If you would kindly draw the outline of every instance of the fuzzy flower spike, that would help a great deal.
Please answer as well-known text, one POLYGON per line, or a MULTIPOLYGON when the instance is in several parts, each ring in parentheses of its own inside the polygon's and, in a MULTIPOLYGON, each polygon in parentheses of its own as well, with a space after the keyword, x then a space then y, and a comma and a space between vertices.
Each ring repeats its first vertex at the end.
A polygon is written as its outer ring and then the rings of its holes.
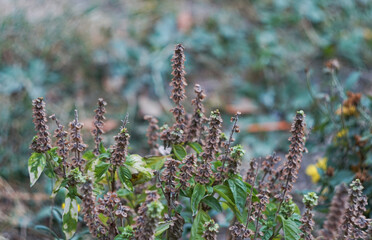
POLYGON ((102 140, 102 139, 101 135, 104 133, 103 128, 104 122, 102 122, 106 119, 104 115, 106 112, 105 106, 108 104, 101 98, 99 98, 98 101, 97 105, 98 105, 97 109, 95 110, 95 114, 94 119, 95 119, 93 123, 95 128, 92 131, 93 136, 94 134, 95 148, 93 151, 93 153, 97 156, 100 154, 99 151, 100 144, 102 140))
POLYGON ((87 146, 84 143, 81 134, 81 129, 82 129, 84 125, 78 121, 78 113, 76 109, 75 112, 75 118, 70 124, 70 140, 71 144, 70 149, 73 154, 72 163, 73 168, 77 168, 78 167, 81 171, 86 161, 82 158, 83 150, 84 152, 87 146))
POLYGON ((47 120, 45 108, 45 103, 42 97, 40 97, 32 101, 33 109, 33 120, 35 128, 35 129, 37 133, 36 137, 34 138, 29 148, 36 152, 41 153, 42 153, 46 152, 51 149, 51 142, 48 131, 49 127, 47 125, 47 120))

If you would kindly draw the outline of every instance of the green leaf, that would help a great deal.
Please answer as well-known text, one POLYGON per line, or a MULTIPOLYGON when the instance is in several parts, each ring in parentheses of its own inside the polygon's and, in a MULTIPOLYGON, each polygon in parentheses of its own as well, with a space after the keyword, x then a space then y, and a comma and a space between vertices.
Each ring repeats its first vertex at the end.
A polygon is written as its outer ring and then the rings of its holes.
POLYGON ((219 202, 215 197, 211 196, 208 196, 202 199, 203 204, 204 203, 211 207, 213 209, 217 211, 218 212, 222 212, 222 208, 220 203, 219 202))
POLYGON ((181 161, 186 157, 187 153, 184 147, 180 145, 174 145, 173 147, 173 151, 177 159, 181 161))
POLYGON ((87 151, 83 154, 82 158, 88 161, 95 158, 96 157, 93 153, 92 151, 87 151))
POLYGON ((191 142, 193 143, 188 143, 189 146, 194 149, 197 154, 199 154, 203 152, 203 148, 202 147, 199 143, 195 142, 191 142))
POLYGON ((63 231, 66 237, 66 239, 70 239, 72 238, 76 231, 78 219, 78 204, 76 198, 71 196, 68 194, 65 200, 65 206, 63 214, 63 226, 62 224, 63 231))
POLYGON ((52 230, 48 227, 41 225, 36 225, 34 228, 35 230, 42 231, 46 232, 50 234, 56 238, 59 239, 58 235, 52 230))
POLYGON ((30 179, 30 186, 32 187, 36 182, 38 180, 46 165, 46 158, 45 154, 41 153, 38 153, 34 152, 31 156, 28 161, 28 168, 30 179))
POLYGON ((171 222, 167 222, 159 224, 160 225, 156 228, 155 235, 155 236, 159 236, 165 231, 168 229, 169 229, 170 225, 174 222, 169 221, 171 222))
POLYGON ((204 223, 210 220, 210 216, 205 212, 203 210, 199 210, 193 222, 191 230, 191 234, 190 239, 197 240, 203 240, 202 236, 204 231, 204 226, 202 225, 206 224, 204 223))
POLYGON ((131 181, 130 181, 132 177, 131 171, 125 166, 121 166, 117 169, 118 171, 118 176, 120 180, 126 189, 133 191, 133 186, 131 181))
POLYGON ((224 185, 218 185, 214 187, 214 191, 220 195, 221 197, 227 201, 226 203, 229 207, 234 213, 237 218, 240 222, 243 222, 243 219, 241 214, 235 203, 234 199, 233 194, 228 186, 224 185))
POLYGON ((300 239, 300 231, 298 226, 295 222, 290 219, 285 219, 284 217, 280 216, 280 217, 282 221, 283 226, 284 236, 286 240, 296 240, 300 239))
POLYGON ((54 198, 58 192, 60 190, 61 186, 62 183, 65 179, 61 177, 62 178, 58 177, 56 182, 54 183, 52 192, 51 197, 52 198, 54 198))
POLYGON ((99 150, 100 154, 106 153, 107 152, 105 148, 106 147, 104 147, 102 142, 100 142, 99 150))
POLYGON ((132 155, 128 155, 126 160, 124 164, 131 171, 132 177, 131 181, 133 185, 136 184, 142 183, 147 181, 153 177, 153 173, 152 169, 146 167, 146 163, 140 155, 134 154, 130 154, 132 155))
POLYGON ((99 162, 101 163, 97 164, 94 170, 95 178, 98 180, 108 171, 110 164, 105 162, 99 162))
POLYGON ((167 156, 153 156, 148 158, 144 157, 143 159, 146 163, 146 166, 154 170, 158 170, 159 171, 163 166, 166 160, 169 155, 165 155, 167 156))
POLYGON ((242 212, 245 207, 247 196, 247 191, 248 191, 247 187, 242 180, 235 178, 233 179, 229 179, 228 182, 229 186, 234 198, 235 202, 236 205, 241 212, 242 212))
POLYGON ((193 215, 195 215, 198 209, 199 204, 202 198, 204 197, 205 193, 205 189, 204 185, 198 184, 194 187, 193 193, 191 197, 191 205, 193 213, 193 215))

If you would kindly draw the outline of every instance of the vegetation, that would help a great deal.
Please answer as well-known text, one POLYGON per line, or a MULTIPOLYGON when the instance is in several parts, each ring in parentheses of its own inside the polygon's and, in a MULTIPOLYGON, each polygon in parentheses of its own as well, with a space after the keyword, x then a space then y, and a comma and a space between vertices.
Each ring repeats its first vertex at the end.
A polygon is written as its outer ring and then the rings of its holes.
MULTIPOLYGON (((185 58, 183 45, 178 44, 172 57, 173 78, 171 82, 174 107, 170 110, 174 117, 174 124, 159 126, 156 118, 148 116, 149 126, 147 136, 152 155, 142 156, 129 151, 130 136, 128 129, 135 126, 125 117, 111 147, 102 142, 103 127, 105 123, 105 100, 99 99, 95 112, 93 133, 95 143, 93 150, 87 150, 87 145, 83 142, 81 131, 83 126, 75 109, 75 118, 70 122, 68 133, 53 114, 51 118, 57 125, 54 135, 56 141, 51 141, 44 99, 39 97, 33 101, 33 115, 36 134, 30 147, 34 152, 29 159, 29 171, 31 186, 36 182, 43 172, 54 182, 52 198, 57 194, 64 194, 64 210, 62 216, 54 213, 63 231, 48 227, 38 227, 59 239, 64 237, 69 239, 82 236, 85 224, 91 236, 101 239, 182 239, 216 239, 220 228, 216 213, 232 214, 228 234, 231 239, 314 239, 314 228, 313 209, 318 203, 318 195, 313 192, 308 193, 302 198, 306 209, 301 213, 298 206, 292 201, 292 192, 299 173, 307 139, 306 118, 304 111, 300 110, 296 112, 291 128, 289 152, 283 160, 275 154, 263 158, 251 160, 249 169, 244 178, 238 169, 245 153, 241 145, 234 145, 234 135, 240 131, 238 126, 239 112, 231 118, 232 128, 230 135, 226 136, 221 131, 223 121, 219 110, 212 111, 208 118, 205 114, 203 103, 205 95, 200 85, 195 85, 195 99, 191 100, 195 110, 189 117, 184 107, 186 81, 184 67, 185 58), (81 206, 84 224, 79 222, 79 206, 81 206), (158 145, 158 139, 164 143, 158 145), (55 147, 50 143, 55 142, 55 147)), ((346 186, 340 185, 338 193, 334 197, 327 222, 319 237, 325 237, 332 233, 335 239, 370 239, 372 228, 372 221, 363 215, 366 210, 367 198, 362 192, 363 188, 360 179, 355 179, 345 194, 346 186), (336 211, 341 212, 336 220, 336 211)))

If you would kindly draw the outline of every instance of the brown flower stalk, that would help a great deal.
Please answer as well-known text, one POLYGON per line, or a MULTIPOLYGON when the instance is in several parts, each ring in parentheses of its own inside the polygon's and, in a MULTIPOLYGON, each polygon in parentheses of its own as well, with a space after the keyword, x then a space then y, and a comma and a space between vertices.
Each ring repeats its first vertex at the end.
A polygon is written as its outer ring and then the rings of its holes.
POLYGON ((165 168, 162 173, 160 179, 163 184, 164 182, 164 194, 168 204, 168 214, 170 218, 172 215, 172 209, 174 209, 178 204, 177 205, 178 190, 176 187, 177 183, 176 180, 178 179, 177 175, 178 169, 180 162, 171 158, 169 158, 165 163, 165 168))
POLYGON ((148 139, 148 142, 150 149, 152 155, 158 155, 159 151, 158 152, 159 145, 157 142, 157 141, 159 137, 158 129, 159 131, 158 121, 155 117, 148 115, 147 115, 143 118, 149 122, 149 124, 146 135, 148 139))
POLYGON ((342 221, 343 218, 348 204, 347 205, 348 197, 348 192, 346 187, 343 183, 336 188, 336 191, 334 196, 333 196, 329 212, 326 221, 324 222, 323 229, 319 232, 320 239, 327 240, 334 240, 337 238, 342 221))
POLYGON ((184 64, 185 60, 184 51, 184 47, 180 44, 176 45, 174 55, 172 59, 172 66, 173 70, 172 72, 173 78, 170 84, 173 88, 172 93, 170 98, 172 99, 176 106, 171 110, 175 119, 175 123, 173 127, 173 131, 174 131, 180 135, 179 138, 175 139, 176 143, 183 142, 183 134, 186 128, 185 121, 185 110, 181 103, 186 97, 185 92, 185 86, 187 85, 185 77, 186 72, 184 70, 184 64))
MULTIPOLYGON (((232 156, 230 156, 231 148, 231 144, 236 140, 232 137, 234 133, 239 133, 240 131, 239 127, 237 124, 238 119, 241 113, 237 112, 234 117, 231 118, 231 122, 233 122, 233 126, 231 130, 229 138, 227 143, 223 143, 224 151, 225 151, 221 158, 222 162, 222 165, 216 169, 219 171, 215 173, 215 178, 217 182, 219 182, 224 178, 225 178, 229 169, 233 172, 235 172, 234 168, 237 169, 237 167, 233 166, 235 162, 236 159, 232 159, 232 156), (230 164, 230 167, 226 167, 225 164, 227 161, 229 166, 230 164)), ((235 157, 237 157, 236 154, 235 157)))
MULTIPOLYGON (((57 140, 56 144, 58 148, 57 150, 57 154, 61 157, 63 166, 66 167, 70 166, 69 165, 67 161, 69 150, 70 146, 68 141, 67 140, 68 132, 63 130, 64 128, 64 126, 60 124, 60 123, 56 117, 55 118, 55 114, 49 117, 56 122, 57 127, 55 131, 54 132, 54 138, 55 136, 57 140)), ((65 168, 64 170, 64 176, 65 174, 65 168)))
POLYGON ((209 130, 207 139, 203 154, 202 153, 203 162, 197 170, 195 181, 202 184, 209 184, 209 179, 213 174, 211 167, 211 162, 216 159, 215 155, 218 151, 218 145, 220 137, 222 124, 222 119, 219 110, 216 110, 211 113, 209 120, 209 130))
POLYGON ((199 84, 195 84, 194 89, 194 90, 196 94, 196 98, 192 100, 192 105, 196 106, 195 107, 194 110, 189 127, 187 139, 188 142, 199 141, 197 142, 202 143, 201 140, 201 134, 204 129, 204 128, 203 124, 206 122, 206 118, 204 114, 205 111, 204 106, 202 102, 203 102, 206 96, 204 93, 204 91, 199 84))
POLYGON ((291 130, 292 136, 288 139, 291 143, 289 148, 289 152, 286 156, 287 160, 282 170, 281 180, 284 182, 281 188, 282 192, 276 196, 280 201, 280 203, 277 212, 278 213, 282 204, 286 197, 286 194, 291 192, 294 183, 296 182, 299 169, 301 165, 302 157, 305 150, 305 132, 306 124, 304 120, 306 116, 302 110, 297 112, 296 116, 294 117, 294 121, 292 124, 291 130))
POLYGON ((49 127, 46 125, 47 121, 46 113, 45 108, 45 102, 44 102, 42 97, 40 97, 32 101, 33 109, 33 121, 37 134, 35 138, 33 140, 29 148, 38 153, 43 153, 51 149, 51 142, 48 131, 49 127))
POLYGON ((183 164, 180 170, 180 177, 179 175, 180 183, 182 188, 190 187, 190 185, 189 181, 195 174, 195 168, 196 158, 194 154, 192 154, 187 156, 186 156, 184 160, 182 162, 183 164))
POLYGON ((100 153, 99 150, 102 139, 101 135, 104 133, 103 128, 104 122, 102 122, 106 119, 104 115, 106 112, 105 106, 108 104, 101 98, 99 98, 98 101, 97 105, 98 105, 97 109, 95 110, 95 114, 94 119, 95 119, 93 123, 95 128, 92 131, 93 136, 94 134, 95 148, 93 152, 97 157, 100 153))
POLYGON ((173 218, 173 222, 171 226, 169 227, 168 236, 169 240, 177 240, 181 238, 182 237, 183 229, 185 222, 184 218, 178 213, 176 212, 174 217, 173 218))
POLYGON ((367 199, 365 195, 362 194, 363 187, 359 179, 355 179, 350 185, 349 194, 349 205, 345 213, 343 220, 342 229, 342 233, 341 237, 348 239, 366 239, 366 233, 365 231, 368 226, 368 221, 363 214, 366 211, 367 199))
POLYGON ((274 153, 273 154, 266 157, 263 161, 261 167, 263 174, 262 178, 261 178, 259 186, 269 187, 270 183, 270 182, 275 176, 276 171, 275 170, 274 168, 277 163, 281 161, 281 158, 274 153), (268 177, 268 182, 265 182, 265 178, 268 177))
POLYGON ((110 160, 111 162, 115 167, 122 166, 126 160, 126 159, 128 152, 128 148, 130 136, 126 127, 126 125, 128 121, 128 115, 127 115, 124 120, 119 133, 114 137, 115 141, 115 145, 112 148, 112 152, 110 160))
POLYGON ((95 198, 93 194, 93 188, 92 183, 89 179, 81 188, 82 192, 82 212, 84 216, 84 221, 87 225, 89 229, 89 231, 92 235, 94 237, 98 237, 98 239, 106 239, 106 236, 108 232, 108 229, 103 225, 101 221, 98 217, 98 213, 96 208, 95 207, 95 198))
POLYGON ((82 158, 82 154, 83 152, 86 148, 86 144, 84 144, 81 134, 81 129, 83 128, 83 124, 78 121, 78 113, 76 109, 75 112, 75 118, 70 124, 70 149, 71 151, 74 155, 72 159, 72 165, 74 168, 78 167, 81 171, 86 161, 82 158))
POLYGON ((258 167, 258 160, 254 158, 250 160, 250 167, 247 172, 246 174, 245 181, 251 185, 253 186, 255 184, 255 180, 257 175, 258 167))
POLYGON ((156 239, 154 235, 163 206, 160 204, 159 199, 160 198, 156 191, 146 191, 147 196, 145 202, 139 207, 138 212, 139 215, 135 218, 135 224, 133 228, 134 232, 134 238, 137 240, 151 240, 156 239))
POLYGON ((317 205, 318 196, 313 192, 310 192, 304 196, 303 203, 305 204, 305 208, 306 208, 305 212, 302 216, 301 221, 302 225, 300 227, 301 233, 300 235, 302 240, 314 240, 314 236, 312 235, 312 231, 314 227, 315 224, 313 219, 314 215, 312 212, 313 207, 317 205))
POLYGON ((255 202, 252 204, 253 210, 253 214, 252 212, 253 219, 256 219, 256 223, 255 224, 256 228, 255 231, 255 235, 253 239, 256 239, 257 235, 263 236, 262 235, 262 234, 259 230, 259 220, 263 218, 264 218, 263 212, 266 210, 266 206, 269 202, 269 196, 270 192, 268 190, 264 189, 257 194, 259 201, 260 202, 255 202))
POLYGON ((204 226, 205 231, 204 232, 202 236, 205 240, 217 240, 217 237, 219 226, 212 218, 211 220, 205 223, 204 226))

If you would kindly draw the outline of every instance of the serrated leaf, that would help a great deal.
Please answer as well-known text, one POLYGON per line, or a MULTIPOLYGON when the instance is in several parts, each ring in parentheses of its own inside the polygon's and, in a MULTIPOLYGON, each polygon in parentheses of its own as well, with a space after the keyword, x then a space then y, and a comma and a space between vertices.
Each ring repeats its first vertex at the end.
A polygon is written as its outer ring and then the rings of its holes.
POLYGON ((101 163, 97 164, 94 170, 94 174, 96 179, 98 180, 101 179, 102 176, 108 171, 110 164, 105 162, 99 162, 101 163))
POLYGON ((229 179, 228 182, 229 186, 234 198, 235 203, 239 210, 242 212, 245 207, 247 196, 247 190, 248 190, 246 186, 242 180, 235 178, 233 179, 229 179))
POLYGON ((191 234, 190 239, 196 240, 200 240, 204 239, 202 237, 204 230, 204 223, 210 220, 210 216, 205 212, 203 210, 199 210, 193 222, 191 230, 191 234))
POLYGON ((208 196, 202 199, 203 204, 204 203, 211 207, 213 209, 217 211, 218 212, 222 212, 222 208, 220 203, 219 202, 215 197, 211 196, 208 196))
POLYGON ((78 219, 78 204, 76 198, 69 195, 67 195, 65 201, 65 206, 63 214, 63 223, 62 228, 64 233, 66 237, 66 239, 71 239, 75 233, 76 231, 78 219))
POLYGON ((180 145, 174 145, 173 147, 173 151, 177 159, 181 161, 186 157, 187 153, 184 147, 180 145))
POLYGON ((120 180, 126 189, 133 191, 133 186, 131 181, 132 175, 129 169, 125 166, 121 166, 117 169, 118 171, 118 176, 120 180))
POLYGON ((30 186, 32 187, 36 182, 38 180, 46 165, 46 158, 45 154, 41 153, 38 153, 34 152, 31 156, 28 161, 28 168, 30 179, 30 186))
POLYGON ((300 231, 298 225, 293 221, 289 219, 285 219, 284 217, 280 216, 280 217, 282 221, 283 228, 284 234, 285 239, 288 240, 299 240, 300 238, 300 231))
POLYGON ((153 173, 152 169, 146 167, 146 163, 140 155, 134 154, 130 154, 132 155, 128 155, 124 164, 130 171, 132 175, 132 177, 131 181, 133 185, 136 184, 142 183, 147 181, 153 177, 153 173))
POLYGON ((155 235, 155 236, 159 236, 165 231, 168 229, 169 229, 170 225, 174 222, 169 221, 171 222, 167 222, 159 224, 160 225, 156 228, 155 235))
POLYGON ((202 198, 204 197, 205 193, 205 189, 204 185, 198 184, 194 187, 193 193, 191 197, 191 205, 193 213, 193 215, 195 215, 198 209, 199 204, 202 198))
POLYGON ((158 170, 159 171, 163 166, 166 160, 169 155, 165 155, 167 156, 153 156, 148 158, 144 157, 143 159, 146 163, 146 166, 154 170, 158 170))
POLYGON ((194 149, 197 154, 199 154, 203 152, 203 148, 202 147, 199 143, 195 142, 191 142, 193 143, 188 143, 189 146, 194 149))

